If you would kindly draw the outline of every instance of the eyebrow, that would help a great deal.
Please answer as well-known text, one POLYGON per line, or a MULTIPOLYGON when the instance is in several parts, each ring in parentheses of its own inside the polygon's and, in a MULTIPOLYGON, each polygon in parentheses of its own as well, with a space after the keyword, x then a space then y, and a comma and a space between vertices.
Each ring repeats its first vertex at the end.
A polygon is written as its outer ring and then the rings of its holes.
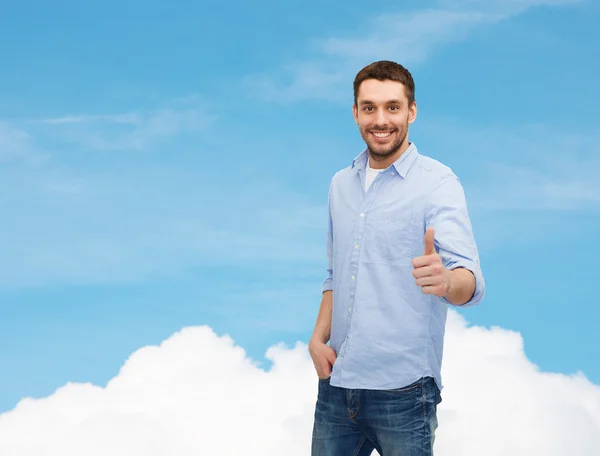
MULTIPOLYGON (((401 101, 399 100, 390 100, 386 102, 384 103, 386 104, 401 104, 401 101)), ((359 103, 359 104, 363 105, 368 104, 376 104, 375 102, 368 100, 364 100, 359 103)))

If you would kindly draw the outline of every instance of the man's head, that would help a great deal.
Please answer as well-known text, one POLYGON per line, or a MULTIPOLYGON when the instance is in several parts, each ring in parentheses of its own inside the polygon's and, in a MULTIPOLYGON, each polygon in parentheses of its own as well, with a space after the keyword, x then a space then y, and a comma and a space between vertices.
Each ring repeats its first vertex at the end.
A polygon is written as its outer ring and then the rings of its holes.
POLYGON ((362 69, 356 76, 354 83, 354 96, 353 115, 373 159, 382 162, 385 166, 389 165, 388 161, 397 158, 408 146, 408 125, 415 121, 417 110, 415 99, 415 87, 413 79, 409 71, 399 64, 389 61, 379 61, 371 64, 362 69))

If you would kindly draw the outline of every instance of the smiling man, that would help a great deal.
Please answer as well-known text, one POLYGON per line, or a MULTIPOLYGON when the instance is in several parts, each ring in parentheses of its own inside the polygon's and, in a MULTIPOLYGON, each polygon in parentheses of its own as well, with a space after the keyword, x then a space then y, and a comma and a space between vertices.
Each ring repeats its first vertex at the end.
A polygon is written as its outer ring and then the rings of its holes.
POLYGON ((408 137, 409 127, 416 119, 415 85, 410 72, 396 62, 378 61, 362 69, 355 77, 353 115, 367 148, 347 166, 334 175, 329 189, 329 217, 327 243, 328 274, 323 283, 323 297, 309 349, 320 382, 314 418, 312 456, 370 455, 375 448, 383 456, 432 456, 442 387, 441 367, 446 316, 449 305, 472 306, 481 302, 486 291, 464 193, 458 178, 447 166, 420 153, 408 137))

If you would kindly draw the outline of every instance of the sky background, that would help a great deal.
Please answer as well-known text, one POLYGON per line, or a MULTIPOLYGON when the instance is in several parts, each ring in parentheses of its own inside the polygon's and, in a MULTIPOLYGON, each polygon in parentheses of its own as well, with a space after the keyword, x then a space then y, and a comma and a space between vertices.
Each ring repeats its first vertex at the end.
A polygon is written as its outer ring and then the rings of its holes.
MULTIPOLYGON (((421 152, 451 167, 464 185, 487 286, 487 295, 481 307, 453 311, 481 331, 499 328, 521 336, 523 359, 540 372, 584 376, 594 387, 600 384, 600 311, 597 295, 600 219, 599 87, 597 83, 600 5, 590 0, 456 0, 361 3, 307 0, 296 6, 280 2, 146 2, 125 0, 81 3, 67 0, 50 4, 42 1, 3 2, 0 17, 0 337, 0 426, 22 398, 47 398, 69 383, 106 386, 135 351, 162 343, 183 328, 207 326, 219 336, 228 335, 264 373, 272 373, 273 360, 264 355, 271 346, 307 343, 317 315, 326 263, 325 244, 327 190, 333 173, 347 165, 365 147, 352 119, 352 80, 361 67, 380 58, 405 63, 415 78, 419 115, 409 134, 421 152)), ((217 335, 198 348, 209 353, 218 343, 217 335)), ((476 373, 480 364, 467 364, 467 373, 476 373)), ((445 358, 445 369, 452 373, 457 367, 445 358)))

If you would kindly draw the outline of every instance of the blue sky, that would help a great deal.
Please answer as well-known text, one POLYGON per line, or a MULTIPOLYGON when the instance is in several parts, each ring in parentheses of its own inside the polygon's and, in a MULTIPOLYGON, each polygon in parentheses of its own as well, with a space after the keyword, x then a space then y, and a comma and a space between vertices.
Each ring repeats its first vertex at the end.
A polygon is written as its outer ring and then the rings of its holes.
POLYGON ((452 167, 464 184, 489 292, 481 307, 460 311, 471 324, 520 331, 528 358, 543 371, 583 374, 599 385, 600 369, 597 360, 599 310, 595 291, 600 223, 600 156, 596 44, 600 7, 592 1, 547 0, 402 2, 352 3, 307 0, 299 7, 277 2, 177 2, 102 1, 82 6, 73 0, 51 5, 39 1, 5 5, 0 20, 0 206, 0 392, 0 412, 12 409, 23 396, 45 397, 67 382, 107 383, 131 353, 145 345, 157 344, 185 326, 208 325, 220 334, 230 334, 252 357, 268 366, 263 354, 273 343, 307 341, 317 314, 325 263, 326 195, 330 177, 363 149, 363 143, 351 119, 352 81, 360 67, 382 57, 406 64, 415 78, 419 115, 409 134, 420 150, 452 167))

